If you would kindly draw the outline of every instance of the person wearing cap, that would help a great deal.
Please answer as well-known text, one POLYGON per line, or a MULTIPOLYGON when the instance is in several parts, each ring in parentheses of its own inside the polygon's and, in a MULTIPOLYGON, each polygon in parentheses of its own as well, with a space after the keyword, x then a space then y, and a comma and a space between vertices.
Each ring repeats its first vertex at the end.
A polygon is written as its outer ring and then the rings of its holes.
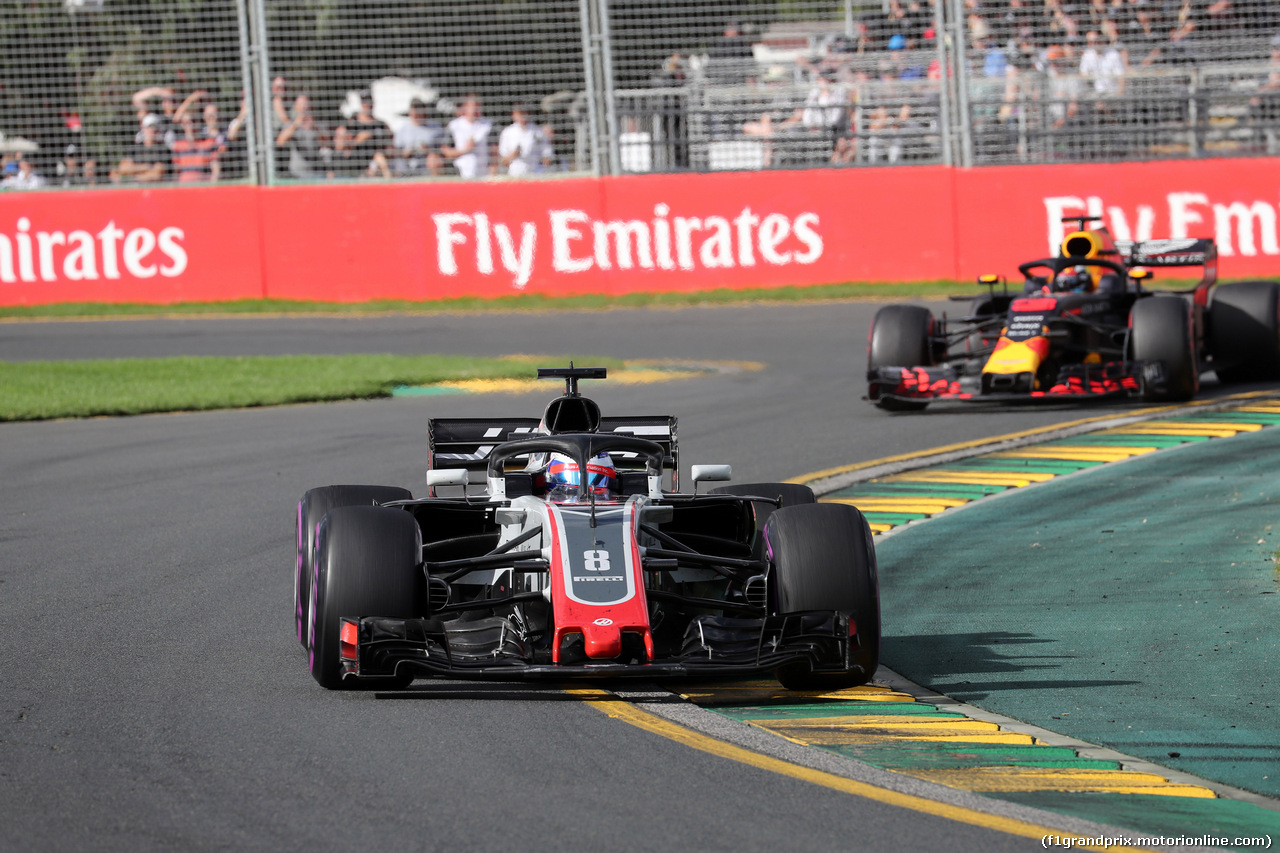
POLYGON ((465 98, 457 116, 446 127, 452 139, 452 145, 442 146, 442 152, 445 157, 451 159, 460 176, 468 179, 489 175, 489 156, 491 123, 481 115, 482 105, 478 95, 470 94, 465 98))
POLYGON ((160 137, 163 120, 158 114, 146 114, 141 121, 141 140, 135 143, 132 149, 110 173, 110 179, 115 184, 127 180, 144 183, 151 183, 166 180, 170 158, 169 150, 161 141, 160 137))
POLYGON ((176 115, 178 104, 174 89, 166 86, 152 86, 137 91, 131 97, 131 102, 135 109, 140 125, 139 131, 135 137, 135 143, 142 143, 141 121, 149 115, 154 115, 159 119, 158 134, 160 141, 166 145, 170 144, 174 135, 177 131, 176 115), (161 104, 158 112, 152 109, 150 101, 157 98, 161 104))
POLYGON ((422 100, 415 98, 409 103, 408 120, 397 129, 394 135, 393 146, 398 156, 394 168, 398 174, 411 175, 427 174, 438 177, 444 164, 441 149, 446 138, 444 129, 437 123, 429 120, 428 107, 422 100))
POLYGON ((550 145, 542 128, 536 124, 529 121, 529 108, 523 105, 518 105, 511 111, 512 123, 502 130, 498 143, 498 154, 501 164, 507 168, 507 173, 511 176, 520 176, 539 171, 546 165, 550 163, 551 157, 550 145))
POLYGON ((57 171, 59 184, 64 187, 73 187, 80 184, 80 177, 79 148, 74 142, 66 146, 62 157, 58 164, 57 171))

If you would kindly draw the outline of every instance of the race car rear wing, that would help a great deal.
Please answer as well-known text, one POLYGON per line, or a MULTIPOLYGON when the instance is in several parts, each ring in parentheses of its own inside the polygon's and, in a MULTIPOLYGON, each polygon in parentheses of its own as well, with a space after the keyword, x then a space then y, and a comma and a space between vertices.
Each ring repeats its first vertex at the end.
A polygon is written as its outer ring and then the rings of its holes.
POLYGON ((1117 241, 1116 246, 1128 267, 1141 266, 1155 267, 1204 266, 1204 283, 1216 282, 1217 264, 1217 252, 1214 240, 1207 238, 1194 239, 1168 239, 1140 241, 1117 241))
MULTIPOLYGON (((464 468, 470 471, 486 470, 488 457, 495 447, 507 441, 532 436, 540 424, 537 418, 494 419, 434 418, 428 420, 428 439, 427 470, 455 468, 464 468)), ((598 432, 634 436, 658 443, 670 461, 672 470, 678 471, 677 417, 672 416, 637 416, 633 417, 602 417, 598 432)), ((616 453, 614 462, 621 468, 627 468, 627 457, 635 454, 616 453)))

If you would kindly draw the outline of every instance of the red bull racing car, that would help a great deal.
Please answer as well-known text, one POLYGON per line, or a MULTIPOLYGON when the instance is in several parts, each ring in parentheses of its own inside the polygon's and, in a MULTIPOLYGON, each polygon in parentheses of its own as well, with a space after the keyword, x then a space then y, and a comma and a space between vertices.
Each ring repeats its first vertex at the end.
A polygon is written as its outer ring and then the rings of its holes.
POLYGON ((828 688, 866 683, 878 666, 880 634, 876 560, 867 522, 853 506, 817 503, 808 487, 774 483, 723 486, 698 495, 699 482, 728 480, 728 466, 692 466, 693 493, 680 493, 676 419, 668 416, 602 417, 598 405, 577 393, 579 379, 605 379, 605 368, 540 369, 539 376, 566 380, 565 394, 549 403, 542 419, 432 419, 428 425, 428 494, 419 498, 396 486, 342 485, 310 489, 298 504, 294 609, 297 637, 307 651, 311 674, 325 688, 404 687, 416 677, 503 679, 700 675, 773 672, 787 688, 828 688), (483 474, 483 490, 471 484, 472 474, 483 474))
POLYGON ((1063 239, 1059 256, 1030 261, 1018 267, 1024 279, 1021 292, 1010 292, 1004 278, 990 274, 978 278, 988 294, 952 298, 972 302, 967 316, 939 318, 919 305, 890 305, 878 311, 870 331, 868 347, 868 398, 885 410, 917 410, 936 400, 1007 402, 1136 397, 1145 400, 1185 400, 1198 393, 1201 373, 1212 369, 1223 383, 1280 378, 1280 282, 1252 281, 1216 286, 1217 251, 1211 239, 1116 242, 1105 227, 1087 229, 1090 218, 1067 218, 1079 227, 1063 239), (1202 266, 1202 278, 1191 290, 1153 292, 1144 287, 1153 267, 1202 266))

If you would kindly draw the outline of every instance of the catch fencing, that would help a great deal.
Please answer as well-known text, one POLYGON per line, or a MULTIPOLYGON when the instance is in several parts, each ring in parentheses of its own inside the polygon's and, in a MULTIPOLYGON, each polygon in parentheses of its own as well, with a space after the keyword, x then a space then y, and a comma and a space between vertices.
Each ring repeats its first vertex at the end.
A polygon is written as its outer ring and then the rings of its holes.
POLYGON ((474 0, 466 4, 368 0, 40 0, 9 4, 0 20, 0 138, 4 186, 20 189, 213 180, 265 184, 351 180, 425 180, 494 175, 658 173, 937 164, 968 166, 1276 155, 1280 146, 1280 5, 1260 0, 1021 0, 979 5, 959 0, 747 0, 690 4, 644 0, 474 0), (499 140, 518 108, 524 118, 514 151, 499 140))

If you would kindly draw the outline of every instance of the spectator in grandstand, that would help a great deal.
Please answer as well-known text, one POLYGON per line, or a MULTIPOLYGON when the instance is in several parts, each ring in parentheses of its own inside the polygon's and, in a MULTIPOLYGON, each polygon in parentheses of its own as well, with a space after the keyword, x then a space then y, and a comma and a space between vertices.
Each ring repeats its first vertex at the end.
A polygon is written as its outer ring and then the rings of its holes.
POLYGON ((79 150, 76 144, 72 143, 66 146, 63 156, 58 164, 56 181, 60 186, 69 188, 79 186, 81 182, 81 167, 78 156, 79 150))
POLYGON ((512 111, 512 123, 502 130, 498 143, 498 154, 501 164, 507 168, 507 173, 512 176, 520 176, 541 171, 550 165, 553 157, 550 143, 541 127, 529 120, 529 108, 519 104, 512 111))
MULTIPOLYGON (((278 75, 273 78, 270 85, 271 97, 271 134, 273 138, 278 137, 285 127, 291 123, 287 102, 288 92, 288 82, 286 76, 278 75)), ((289 176, 289 157, 279 156, 275 158, 277 176, 289 176)))
POLYGON ((856 111, 851 111, 850 118, 839 131, 836 137, 830 161, 833 165, 844 165, 856 162, 858 155, 858 130, 856 122, 856 111))
POLYGON ((753 81, 757 78, 757 70, 751 42, 743 33, 737 21, 730 20, 726 25, 722 34, 714 39, 708 47, 703 72, 707 79, 720 84, 741 84, 753 81))
POLYGON ((80 148, 76 143, 66 145, 63 158, 58 165, 58 183, 64 187, 78 187, 97 184, 96 161, 92 159, 85 159, 82 164, 79 158, 80 148))
POLYGON ((866 161, 874 165, 882 160, 888 163, 896 163, 901 159, 903 148, 900 132, 904 129, 910 120, 911 108, 909 104, 903 104, 897 111, 892 111, 884 104, 873 108, 867 122, 866 161))
POLYGON ((337 128, 334 135, 334 171, 355 176, 376 175, 386 178, 391 178, 391 170, 387 155, 391 140, 387 127, 372 114, 373 105, 372 94, 366 90, 359 94, 360 103, 357 113, 349 123, 337 128))
POLYGON ((1280 132, 1280 33, 1271 38, 1270 47, 1270 58, 1266 72, 1259 77, 1257 93, 1249 99, 1249 113, 1250 123, 1257 129, 1264 140, 1275 140, 1280 132))
POLYGON ((210 165, 210 180, 217 181, 222 177, 225 170, 223 160, 228 149, 228 141, 226 133, 221 126, 218 106, 211 100, 207 100, 207 93, 201 91, 202 99, 187 105, 184 101, 185 109, 180 108, 177 114, 180 123, 187 113, 193 113, 198 108, 202 123, 198 131, 201 149, 213 152, 210 165))
POLYGON ((1008 0, 1004 5, 995 9, 988 19, 988 24, 993 42, 998 45, 1007 45, 1017 39, 1022 28, 1032 25, 1040 16, 1028 6, 1031 0, 1008 0))
POLYGON ((1090 30, 1086 35, 1086 46, 1081 55, 1078 71, 1081 77, 1091 81, 1096 94, 1102 97, 1111 97, 1123 94, 1126 69, 1125 58, 1118 44, 1104 42, 1097 31, 1090 30))
POLYGON ((150 114, 160 117, 161 123, 158 128, 158 136, 165 145, 169 144, 177 131, 176 116, 178 105, 175 92, 172 88, 163 86, 153 86, 139 90, 132 95, 131 100, 141 127, 135 137, 135 143, 140 143, 142 139, 141 121, 150 114), (160 108, 159 112, 153 111, 151 101, 158 98, 160 108))
POLYGON ((442 150, 446 137, 444 129, 437 123, 428 119, 427 105, 415 97, 409 104, 408 119, 395 133, 393 146, 397 154, 394 171, 400 175, 440 175, 444 163, 442 150))
POLYGON ((482 105, 478 95, 468 94, 464 100, 457 117, 450 122, 447 128, 452 140, 452 145, 447 144, 442 147, 442 154, 452 161, 460 176, 468 179, 490 175, 489 136, 492 124, 482 116, 482 105))
POLYGON ((1087 25, 1088 4, 1072 0, 1044 0, 1048 14, 1047 37, 1060 44, 1069 44, 1081 38, 1083 28, 1082 24, 1087 25))
POLYGON ((247 147, 244 137, 249 117, 249 103, 246 95, 242 90, 240 110, 228 125, 225 134, 225 151, 219 156, 220 170, 220 178, 235 180, 245 177, 247 173, 247 147))
POLYGON ((291 119, 286 104, 288 89, 287 78, 281 75, 273 78, 271 83, 272 109, 272 117, 276 124, 273 128, 274 132, 278 133, 280 129, 289 124, 291 119))
POLYGON ((975 11, 969 13, 966 17, 966 25, 969 43, 974 44, 981 42, 985 42, 991 35, 991 29, 985 18, 975 11))
POLYGON ((721 36, 712 43, 708 50, 708 58, 714 60, 753 60, 753 53, 750 41, 742 35, 741 29, 737 20, 730 20, 726 24, 721 36))
POLYGON ((895 35, 889 39, 889 48, 894 57, 893 62, 897 78, 908 80, 925 78, 927 70, 918 51, 912 49, 913 42, 899 35, 895 35))
POLYGON ((745 122, 741 131, 748 136, 764 137, 772 142, 766 145, 764 159, 766 166, 772 165, 774 158, 774 143, 802 159, 813 159, 808 155, 820 148, 821 161, 827 161, 833 153, 835 141, 847 121, 848 101, 846 89, 836 85, 836 72, 825 70, 819 73, 807 95, 804 105, 796 108, 783 120, 775 122, 772 113, 765 113, 757 120, 745 122))
POLYGON ((1200 0, 1183 0, 1169 7, 1176 10, 1172 16, 1166 44, 1162 51, 1165 60, 1174 64, 1194 64, 1197 60, 1195 43, 1207 17, 1209 5, 1218 6, 1218 1, 1207 5, 1200 0))
POLYGON ((225 148, 225 137, 216 128, 216 107, 209 103, 208 108, 213 109, 214 132, 210 135, 208 127, 198 128, 193 111, 189 109, 180 112, 179 123, 180 131, 169 145, 172 156, 173 171, 177 181, 181 183, 215 181, 219 176, 218 157, 225 148))
POLYGON ((901 36, 901 46, 906 49, 915 49, 926 39, 926 33, 933 25, 933 13, 916 0, 908 0, 904 3, 900 0, 889 0, 884 29, 890 41, 896 36, 901 36))
POLYGON ((166 180, 170 158, 169 150, 160 140, 160 129, 164 121, 158 114, 147 114, 141 121, 141 140, 135 143, 130 151, 109 174, 112 183, 131 181, 143 183, 152 183, 166 180))
POLYGON ((779 124, 779 129, 783 130, 797 125, 807 131, 818 133, 832 133, 839 127, 847 112, 848 102, 847 90, 837 84, 837 74, 830 70, 823 70, 817 77, 807 95, 804 106, 796 110, 779 124))
POLYGON ((1209 0, 1209 2, 1194 3, 1194 30, 1201 36, 1229 36, 1235 33, 1243 22, 1238 15, 1237 4, 1229 0, 1209 0))
POLYGON ((1168 36, 1168 30, 1162 26, 1163 18, 1163 10, 1147 0, 1130 0, 1127 17, 1121 26, 1120 38, 1130 51, 1130 66, 1149 67, 1159 61, 1168 36))
POLYGON ((1085 112, 1080 102, 1081 80, 1077 75, 1078 63, 1073 56, 1069 46, 1055 45, 1047 49, 1046 54, 1049 99, 1048 112, 1054 137, 1053 143, 1060 159, 1077 159, 1083 143, 1079 131, 1084 122, 1085 112))
POLYGON ((33 162, 18 154, 16 161, 16 169, 11 172, 6 166, 6 175, 0 185, 4 189, 37 189, 45 186, 45 180, 36 170, 33 162))
POLYGON ((975 46, 983 50, 983 57, 982 76, 989 78, 1005 78, 1009 62, 1007 52, 1003 47, 992 44, 980 44, 975 46))
MULTIPOLYGON (((662 139, 668 140, 673 161, 677 167, 688 166, 688 131, 686 111, 686 98, 679 93, 665 93, 655 96, 651 102, 660 123, 662 139)), ((680 89, 686 84, 686 62, 680 53, 672 53, 664 62, 661 72, 651 78, 651 86, 660 89, 680 89)), ((555 159, 553 147, 550 142, 551 134, 546 132, 548 128, 543 130, 547 140, 546 146, 551 160, 555 159)), ((746 79, 748 83, 754 83, 756 79, 754 74, 746 79)), ((751 66, 754 70, 754 61, 751 66)))
POLYGON ((327 161, 331 152, 324 144, 324 138, 319 124, 314 120, 308 95, 298 95, 294 102, 292 116, 274 140, 278 149, 288 154, 288 175, 300 179, 316 179, 324 176, 327 170, 327 161))

